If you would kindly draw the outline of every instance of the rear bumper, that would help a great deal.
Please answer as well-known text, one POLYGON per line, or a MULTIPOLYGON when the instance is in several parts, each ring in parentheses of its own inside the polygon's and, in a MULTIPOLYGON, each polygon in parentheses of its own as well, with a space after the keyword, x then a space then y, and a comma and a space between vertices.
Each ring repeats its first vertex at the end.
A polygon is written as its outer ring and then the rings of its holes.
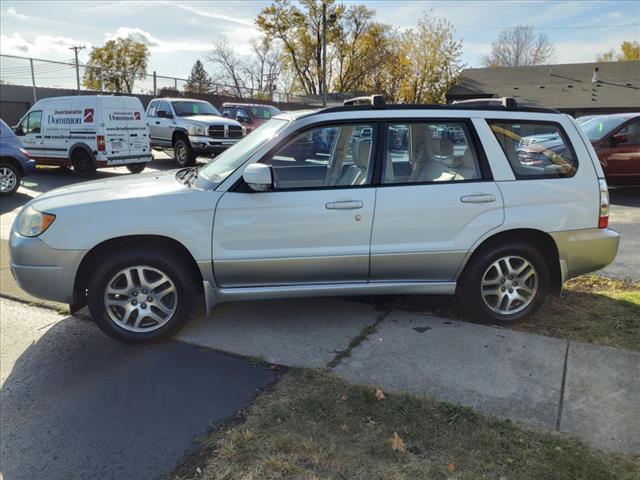
POLYGON ((606 267, 614 260, 618 250, 620 235, 611 229, 585 229, 550 233, 558 248, 563 283, 568 279, 606 267))
POLYGON ((131 164, 140 163, 145 163, 153 161, 153 155, 150 153, 147 154, 141 154, 121 156, 116 156, 108 157, 100 159, 96 159, 96 165, 99 167, 111 167, 131 164))
POLYGON ((10 268, 13 276, 18 286, 28 293, 36 297, 68 304, 74 303, 74 288, 75 276, 81 261, 86 252, 79 250, 57 250, 50 247, 39 238, 24 237, 12 231, 9 239, 10 255, 10 268))

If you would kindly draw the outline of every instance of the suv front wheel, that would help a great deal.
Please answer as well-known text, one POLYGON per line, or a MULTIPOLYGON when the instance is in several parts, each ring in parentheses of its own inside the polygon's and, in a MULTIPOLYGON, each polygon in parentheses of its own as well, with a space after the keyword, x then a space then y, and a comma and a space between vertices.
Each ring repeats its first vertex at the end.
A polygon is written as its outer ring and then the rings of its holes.
POLYGON ((465 270, 460 291, 465 308, 471 318, 485 322, 503 324, 524 320, 541 306, 549 289, 549 268, 543 256, 533 247, 525 243, 510 242, 481 252, 473 258, 465 270))
POLYGON ((89 283, 87 301, 91 315, 100 329, 108 335, 118 340, 129 343, 142 343, 160 339, 174 333, 188 320, 195 293, 195 283, 188 265, 184 258, 171 251, 159 248, 142 250, 132 248, 117 252, 97 268, 89 283))

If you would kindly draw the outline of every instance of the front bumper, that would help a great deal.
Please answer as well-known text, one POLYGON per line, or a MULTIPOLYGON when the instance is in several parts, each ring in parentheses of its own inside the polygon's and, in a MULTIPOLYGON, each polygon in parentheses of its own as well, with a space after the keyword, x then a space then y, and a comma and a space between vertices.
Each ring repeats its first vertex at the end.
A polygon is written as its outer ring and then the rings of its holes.
POLYGON ((11 272, 19 287, 28 293, 36 297, 68 304, 74 303, 74 287, 75 277, 82 259, 87 252, 83 250, 58 250, 50 247, 38 237, 24 237, 12 230, 9 241, 10 265, 11 272))
POLYGON ((568 279, 606 267, 614 260, 618 250, 620 235, 613 230, 593 228, 550 233, 558 248, 563 283, 568 279))
POLYGON ((195 154, 215 154, 220 153, 238 142, 245 137, 235 138, 227 138, 219 139, 206 136, 201 136, 189 135, 189 141, 195 154))

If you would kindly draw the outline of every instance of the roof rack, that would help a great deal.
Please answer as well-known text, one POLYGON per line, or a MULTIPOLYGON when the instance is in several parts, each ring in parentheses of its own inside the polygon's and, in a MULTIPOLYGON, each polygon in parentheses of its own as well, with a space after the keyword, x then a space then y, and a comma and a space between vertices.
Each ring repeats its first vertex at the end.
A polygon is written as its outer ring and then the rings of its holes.
POLYGON ((451 105, 456 105, 463 104, 464 106, 481 107, 485 107, 489 106, 494 107, 498 107, 502 106, 505 110, 515 110, 518 108, 518 104, 515 98, 511 97, 503 97, 499 98, 484 98, 478 99, 458 100, 454 100, 451 105))
POLYGON ((373 94, 375 95, 358 97, 346 100, 343 103, 344 106, 368 105, 374 108, 381 108, 385 106, 385 102, 383 94, 373 94))

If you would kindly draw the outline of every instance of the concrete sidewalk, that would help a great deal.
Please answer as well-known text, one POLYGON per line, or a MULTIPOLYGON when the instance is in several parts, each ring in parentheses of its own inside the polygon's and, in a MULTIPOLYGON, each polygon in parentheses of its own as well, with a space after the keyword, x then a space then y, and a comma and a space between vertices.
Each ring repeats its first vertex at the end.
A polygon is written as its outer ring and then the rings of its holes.
POLYGON ((271 362, 290 366, 315 368, 332 366, 335 373, 351 381, 373 385, 387 390, 429 395, 438 399, 471 407, 490 414, 568 433, 606 450, 640 454, 640 353, 627 351, 405 312, 380 312, 368 305, 339 299, 298 299, 275 301, 247 302, 218 306, 210 319, 201 318, 193 321, 177 336, 180 340, 232 353, 259 357, 271 362))

